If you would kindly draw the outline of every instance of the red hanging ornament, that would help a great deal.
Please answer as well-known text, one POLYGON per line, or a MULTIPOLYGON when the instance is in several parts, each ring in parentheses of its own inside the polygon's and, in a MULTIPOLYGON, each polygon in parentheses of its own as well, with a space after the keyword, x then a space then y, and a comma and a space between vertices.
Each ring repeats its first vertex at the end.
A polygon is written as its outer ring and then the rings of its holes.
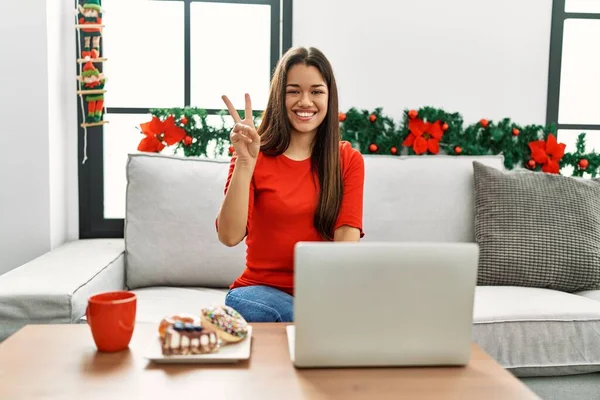
POLYGON ((373 143, 369 145, 369 151, 372 153, 374 153, 378 151, 378 145, 373 143))
POLYGON ((579 159, 578 165, 580 169, 585 170, 588 168, 589 164, 588 160, 586 159, 581 159, 580 161, 579 159))
POLYGON ((417 117, 418 116, 418 112, 415 110, 410 110, 408 113, 409 118, 413 119, 417 117))
POLYGON ((449 129, 449 125, 448 124, 444 122, 442 126, 442 130, 445 131, 447 131, 449 129))
POLYGON ((188 135, 183 139, 184 145, 188 146, 192 144, 192 137, 188 135))
POLYGON ((536 166, 536 164, 535 160, 531 159, 530 159, 527 164, 527 166, 531 169, 535 168, 536 166))
POLYGON ((232 145, 228 147, 230 148, 228 149, 230 157, 234 152, 234 146, 232 145))
POLYGON ((398 151, 397 147, 393 146, 392 146, 390 150, 390 153, 394 155, 395 155, 399 152, 398 151))
POLYGON ((345 121, 347 117, 345 113, 339 113, 338 117, 339 121, 339 122, 343 122, 345 121))
POLYGON ((378 117, 374 114, 371 114, 369 117, 370 122, 375 122, 377 118, 378 117))
POLYGON ((182 117, 180 120, 180 121, 183 125, 187 125, 188 121, 187 117, 183 116, 182 117))
POLYGON ((516 128, 513 128, 512 131, 513 136, 519 136, 520 132, 520 130, 516 128))
POLYGON ((480 125, 484 128, 487 128, 489 125, 489 121, 486 119, 482 119, 479 121, 480 125))
POLYGON ((462 149, 460 146, 457 146, 454 148, 454 152, 457 154, 461 154, 463 150, 462 149))

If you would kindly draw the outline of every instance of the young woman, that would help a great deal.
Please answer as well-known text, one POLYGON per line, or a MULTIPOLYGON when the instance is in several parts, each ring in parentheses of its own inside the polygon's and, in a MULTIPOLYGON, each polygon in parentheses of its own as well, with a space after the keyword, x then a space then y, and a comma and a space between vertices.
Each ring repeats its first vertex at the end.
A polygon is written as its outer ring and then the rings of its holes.
POLYGON ((245 95, 245 118, 241 119, 233 105, 225 95, 223 99, 235 123, 230 135, 234 150, 226 183, 224 201, 217 217, 217 229, 219 240, 227 246, 236 246, 246 237, 247 254, 245 271, 232 284, 226 298, 226 304, 234 308, 249 322, 293 322, 294 267, 293 262, 294 245, 300 241, 359 241, 363 235, 362 228, 364 165, 362 155, 347 142, 341 142, 338 118, 338 97, 336 84, 330 63, 320 51, 314 48, 296 48, 290 50, 280 59, 271 83, 268 103, 258 130, 254 128, 250 95, 245 95))

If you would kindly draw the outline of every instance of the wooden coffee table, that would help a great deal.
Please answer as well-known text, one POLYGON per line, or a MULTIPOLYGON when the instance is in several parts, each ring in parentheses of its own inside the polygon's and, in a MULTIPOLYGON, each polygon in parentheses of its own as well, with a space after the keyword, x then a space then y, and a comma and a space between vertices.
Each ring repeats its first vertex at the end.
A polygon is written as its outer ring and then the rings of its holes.
POLYGON ((149 346, 158 346, 156 324, 137 324, 129 350, 110 354, 97 352, 88 325, 28 325, 0 344, 0 399, 187 399, 370 399, 488 399, 538 399, 528 388, 493 360, 477 346, 473 344, 471 361, 467 367, 425 368, 376 368, 295 370, 290 361, 284 324, 254 324, 251 360, 231 365, 156 365, 148 362, 144 357, 149 346))

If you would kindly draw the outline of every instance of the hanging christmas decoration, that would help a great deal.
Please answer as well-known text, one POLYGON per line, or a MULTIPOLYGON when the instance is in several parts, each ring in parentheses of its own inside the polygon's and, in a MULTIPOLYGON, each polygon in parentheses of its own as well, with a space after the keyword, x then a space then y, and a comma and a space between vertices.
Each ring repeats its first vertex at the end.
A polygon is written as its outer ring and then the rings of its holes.
MULTIPOLYGON (((579 135, 575 152, 565 154, 566 146, 557 139, 555 125, 517 125, 507 118, 497 121, 482 119, 470 125, 465 125, 461 115, 430 107, 424 107, 417 110, 405 110, 401 122, 397 124, 379 108, 372 111, 352 108, 338 114, 342 138, 365 154, 422 155, 446 154, 456 156, 502 154, 506 169, 521 167, 546 173, 559 173, 562 168, 571 166, 572 175, 581 176, 585 173, 595 176, 600 172, 600 153, 585 150, 585 132, 579 135)), ((229 140, 230 128, 222 117, 222 125, 209 124, 206 120, 208 114, 205 110, 193 108, 152 109, 151 114, 159 120, 154 122, 169 125, 169 118, 185 123, 175 124, 184 131, 174 135, 167 129, 145 129, 144 145, 139 146, 147 151, 162 151, 167 147, 173 147, 174 151, 182 150, 185 156, 206 156, 210 143, 215 155, 233 155, 233 148, 229 140), (187 136, 192 138, 191 145, 187 136)), ((225 110, 218 115, 226 115, 225 110)), ((254 118, 259 119, 258 113, 254 118)))
POLYGON ((77 60, 79 64, 77 80, 79 81, 79 87, 77 93, 80 98, 82 121, 80 125, 84 132, 84 151, 83 164, 87 159, 87 140, 88 128, 99 127, 108 122, 104 120, 104 99, 106 78, 102 72, 102 63, 107 59, 101 58, 101 39, 103 26, 101 0, 83 0, 82 4, 78 3, 75 12, 75 27, 77 31, 78 54, 82 57, 77 60))
POLYGON ((98 59, 100 56, 100 41, 102 29, 102 9, 100 4, 100 0, 85 0, 83 4, 78 4, 79 16, 78 22, 81 28, 81 32, 83 39, 83 49, 81 52, 81 57, 86 60, 93 59, 98 59))
POLYGON ((85 120, 88 124, 100 122, 102 119, 104 103, 104 86, 105 80, 103 74, 90 62, 88 62, 83 66, 81 82, 82 94, 87 105, 87 112, 85 120))

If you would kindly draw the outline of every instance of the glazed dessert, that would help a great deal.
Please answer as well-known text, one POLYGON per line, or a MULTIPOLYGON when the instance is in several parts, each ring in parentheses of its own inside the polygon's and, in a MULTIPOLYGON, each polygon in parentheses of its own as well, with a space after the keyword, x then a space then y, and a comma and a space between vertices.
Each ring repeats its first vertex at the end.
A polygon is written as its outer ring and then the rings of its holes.
POLYGON ((177 322, 170 326, 166 329, 165 334, 162 340, 162 351, 163 355, 192 355, 212 353, 219 351, 219 340, 216 330, 205 328, 198 324, 177 322))
POLYGON ((201 309, 201 322, 202 326, 208 329, 216 330, 219 337, 224 343, 236 343, 245 339, 248 334, 248 326, 247 322, 239 313, 229 306, 224 305, 222 306, 214 306, 201 309))
POLYGON ((188 314, 177 314, 170 317, 166 317, 162 319, 159 325, 158 332, 159 330, 159 335, 161 339, 165 336, 167 330, 171 327, 177 322, 186 323, 194 325, 200 325, 200 318, 196 316, 188 314))

